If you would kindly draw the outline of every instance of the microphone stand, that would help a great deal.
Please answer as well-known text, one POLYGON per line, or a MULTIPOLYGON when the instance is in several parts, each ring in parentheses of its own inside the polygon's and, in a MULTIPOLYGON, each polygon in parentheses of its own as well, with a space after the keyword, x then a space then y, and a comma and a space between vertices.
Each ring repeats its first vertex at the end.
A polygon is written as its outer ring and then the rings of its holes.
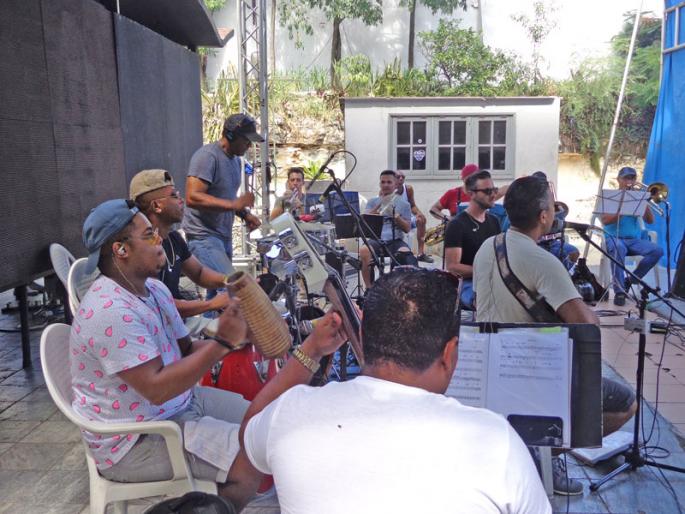
POLYGON ((640 429, 643 397, 642 399, 644 376, 644 365, 646 354, 646 334, 649 329, 649 324, 645 319, 645 313, 649 295, 653 294, 677 313, 684 316, 671 302, 660 295, 658 289, 653 288, 632 272, 626 269, 625 264, 620 262, 592 240, 585 229, 574 228, 580 237, 595 248, 630 275, 632 284, 640 284, 640 298, 638 302, 639 322, 625 320, 625 328, 632 331, 639 331, 638 364, 636 375, 636 386, 637 408, 634 418, 633 439, 631 447, 623 453, 625 459, 625 463, 590 485, 590 490, 596 491, 605 483, 621 473, 628 470, 634 471, 643 466, 649 466, 681 473, 685 473, 685 468, 678 467, 655 462, 641 453, 639 442, 639 433, 640 429))
MULTIPOLYGON (((377 267, 382 274, 382 265, 380 259, 374 250, 364 232, 364 228, 370 234, 374 234, 370 227, 360 213, 356 212, 344 194, 341 187, 342 181, 336 178, 333 172, 329 171, 332 179, 332 189, 338 196, 343 204, 351 215, 360 236, 364 243, 368 248, 371 255, 371 264, 377 267)), ((388 255, 395 265, 399 265, 399 263, 389 250, 385 242, 373 235, 371 239, 378 243, 386 255, 388 255)))

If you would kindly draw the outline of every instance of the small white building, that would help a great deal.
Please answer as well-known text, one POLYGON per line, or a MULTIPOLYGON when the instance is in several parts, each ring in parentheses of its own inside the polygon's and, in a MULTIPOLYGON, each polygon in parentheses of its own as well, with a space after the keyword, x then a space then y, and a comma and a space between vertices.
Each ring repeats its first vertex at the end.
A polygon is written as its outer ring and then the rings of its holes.
MULTIPOLYGON (((346 98, 344 110, 345 118, 345 148, 357 157, 358 164, 345 186, 346 190, 359 191, 360 195, 369 198, 378 195, 379 173, 385 169, 399 169, 405 171, 408 183, 414 187, 418 207, 426 214, 431 206, 447 190, 461 184, 459 173, 464 164, 473 163, 491 171, 497 185, 509 183, 515 178, 540 170, 546 172, 550 180, 556 183, 558 156, 560 99, 556 97, 504 97, 488 98, 466 97, 414 97, 410 98, 346 98)), ((347 157, 347 170, 351 169, 353 158, 347 157)))

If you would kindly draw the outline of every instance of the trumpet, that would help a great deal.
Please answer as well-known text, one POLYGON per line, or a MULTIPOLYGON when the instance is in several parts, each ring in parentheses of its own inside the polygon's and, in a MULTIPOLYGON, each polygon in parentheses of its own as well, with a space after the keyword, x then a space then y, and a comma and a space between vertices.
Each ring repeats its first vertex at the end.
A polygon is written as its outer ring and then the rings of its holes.
POLYGON ((394 202, 395 198, 400 196, 395 192, 394 192, 382 198, 380 208, 378 214, 386 217, 391 215, 393 209, 395 205, 394 202))
POLYGON ((648 192, 650 194, 650 198, 648 202, 649 207, 655 212, 661 216, 664 216, 664 211, 658 204, 666 202, 669 192, 669 188, 665 183, 657 182, 647 185, 640 182, 636 182, 632 189, 638 191, 648 192))
POLYGON ((435 227, 431 228, 426 231, 424 241, 426 246, 433 246, 443 242, 445 235, 446 223, 442 223, 435 227))

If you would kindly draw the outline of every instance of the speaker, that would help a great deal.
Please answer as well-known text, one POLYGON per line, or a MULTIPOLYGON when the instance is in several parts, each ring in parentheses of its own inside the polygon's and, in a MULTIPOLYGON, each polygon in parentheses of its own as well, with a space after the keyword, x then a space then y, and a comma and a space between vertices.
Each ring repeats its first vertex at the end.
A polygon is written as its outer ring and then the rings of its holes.
POLYGON ((676 271, 672 285, 670 293, 682 299, 685 299, 685 252, 682 243, 681 245, 677 265, 676 271))

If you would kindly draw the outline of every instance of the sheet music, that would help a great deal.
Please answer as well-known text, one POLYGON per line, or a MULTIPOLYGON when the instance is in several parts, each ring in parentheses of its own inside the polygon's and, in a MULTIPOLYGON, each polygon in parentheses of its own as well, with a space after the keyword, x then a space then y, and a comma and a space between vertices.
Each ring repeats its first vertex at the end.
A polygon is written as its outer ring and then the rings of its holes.
POLYGON ((461 327, 460 334, 457 367, 445 394, 456 398, 465 405, 476 407, 484 407, 486 398, 488 351, 489 347, 488 343, 490 334, 480 333, 476 327, 461 327))
POLYGON ((641 216, 645 211, 650 195, 648 192, 635 190, 621 190, 603 189, 601 196, 597 198, 596 206, 594 214, 618 214, 626 216, 641 216))
POLYGON ((571 424, 570 409, 570 383, 569 338, 568 329, 564 327, 506 329, 490 336, 490 350, 488 392, 485 405, 490 409, 506 416, 511 414, 530 416, 558 416, 563 422, 563 439, 566 445, 570 443, 571 424))
POLYGON ((530 425, 535 433, 544 439, 549 429, 549 440, 555 439, 555 444, 543 443, 554 446, 569 446, 571 439, 571 414, 570 410, 571 386, 572 343, 567 327, 553 327, 502 329, 497 334, 480 333, 477 327, 461 327, 457 367, 445 394, 458 399, 463 404, 475 407, 484 407, 506 417, 513 415, 523 420, 524 427, 530 425), (549 421, 559 417, 559 422, 549 421))

